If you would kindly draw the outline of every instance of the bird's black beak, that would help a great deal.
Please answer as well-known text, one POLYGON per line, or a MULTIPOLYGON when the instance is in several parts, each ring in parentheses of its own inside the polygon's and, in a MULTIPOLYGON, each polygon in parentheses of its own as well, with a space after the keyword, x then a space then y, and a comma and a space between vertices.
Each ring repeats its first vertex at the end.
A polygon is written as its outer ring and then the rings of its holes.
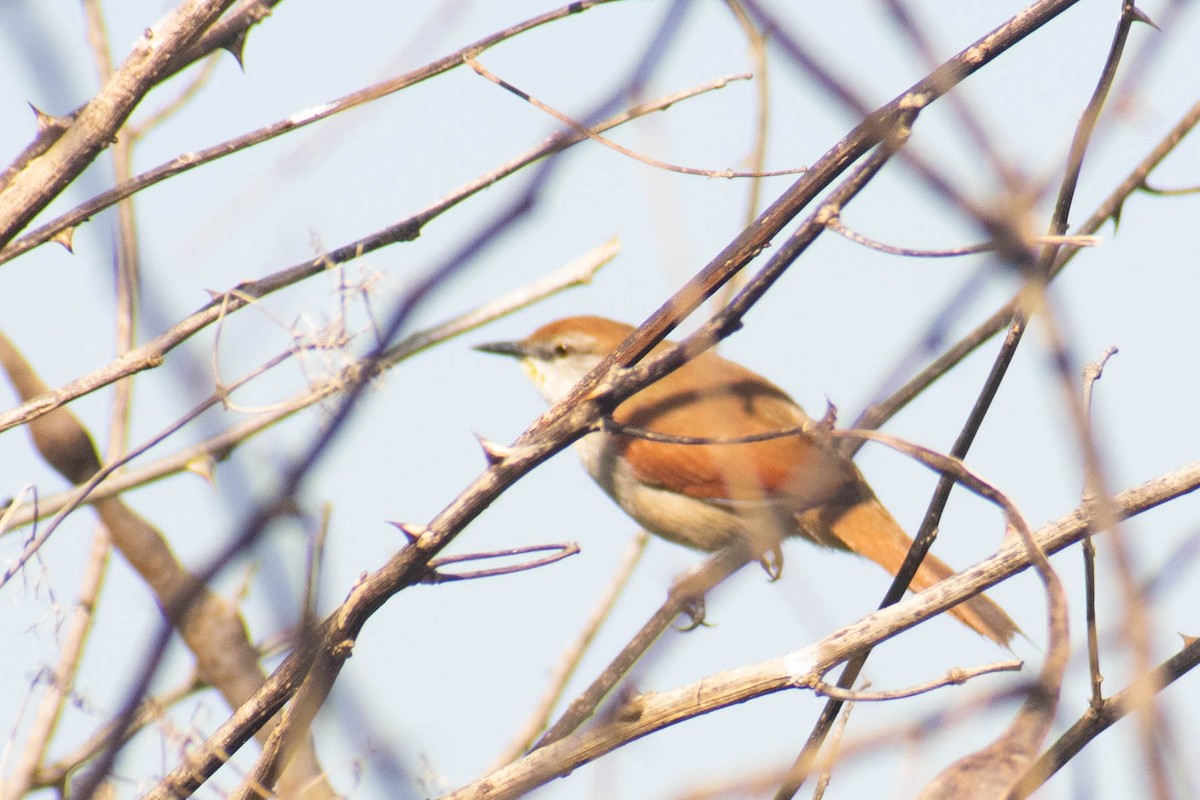
POLYGON ((502 355, 519 358, 524 358, 528 356, 530 352, 530 347, 519 341, 500 341, 498 342, 486 343, 474 346, 474 349, 483 352, 502 355))

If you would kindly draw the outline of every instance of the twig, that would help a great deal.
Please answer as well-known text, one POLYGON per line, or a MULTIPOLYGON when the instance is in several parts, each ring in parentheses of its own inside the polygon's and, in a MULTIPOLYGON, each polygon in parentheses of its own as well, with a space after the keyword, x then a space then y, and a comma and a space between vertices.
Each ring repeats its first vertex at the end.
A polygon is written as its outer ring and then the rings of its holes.
MULTIPOLYGON (((1096 609, 1095 548, 1092 535, 1083 540, 1081 548, 1084 564, 1085 592, 1085 615, 1090 676, 1092 691, 1090 703, 1098 709, 1103 701, 1102 687, 1103 677, 1100 670, 1096 609)), ((1091 362, 1083 369, 1083 404, 1085 413, 1090 419, 1092 406, 1091 401, 1094 384, 1102 375, 1104 367, 1111 356, 1117 352, 1117 348, 1109 346, 1097 361, 1091 362)), ((1089 503, 1088 488, 1084 486, 1084 505, 1089 503)))
POLYGON ((837 699, 846 702, 881 702, 912 697, 948 686, 961 685, 975 677, 1000 672, 1019 671, 1024 663, 1019 660, 1008 660, 989 665, 974 667, 955 667, 941 677, 903 689, 871 692, 843 689, 823 681, 812 687, 816 694, 837 699))
MULTIPOLYGON (((1023 302, 1019 293, 885 400, 867 408, 851 426, 860 429, 878 428, 932 384, 999 332, 1009 326, 1023 302)), ((1139 190, 1148 176, 1177 146, 1200 121, 1200 102, 1196 102, 1142 160, 1131 171, 1076 231, 1074 235, 1092 235, 1110 219, 1116 220, 1128 197, 1139 190)), ((1059 252, 1047 281, 1054 280, 1071 261, 1079 250, 1067 248, 1059 252)))
POLYGON ((1140 188, 1141 191, 1148 194, 1159 196, 1182 196, 1200 193, 1200 186, 1169 188, 1160 188, 1151 186, 1149 183, 1144 182, 1140 188))
MULTIPOLYGON (((463 60, 478 74, 567 125, 578 133, 621 154, 652 167, 682 174, 714 178, 757 178, 800 174, 806 171, 805 167, 769 172, 747 172, 735 171, 727 168, 723 170, 704 170, 667 163, 638 153, 598 134, 593 132, 585 125, 544 103, 529 93, 500 78, 486 69, 474 58, 468 57, 463 60)), ((731 76, 724 80, 749 80, 752 76, 746 73, 731 76)))
MULTIPOLYGON (((750 173, 757 175, 764 173, 769 130, 771 87, 767 49, 767 36, 757 28, 738 0, 726 0, 726 4, 745 33, 756 86, 754 125, 755 132, 753 150, 748 160, 751 166, 750 173)), ((747 208, 744 224, 749 225, 759 213, 763 183, 762 177, 755 177, 750 180, 748 189, 747 208)))
POLYGON ((514 574, 546 566, 580 553, 578 543, 568 543, 535 545, 492 551, 446 556, 429 561, 430 573, 425 582, 433 584, 447 583, 514 574), (548 551, 550 555, 517 564, 468 572, 443 572, 438 569, 447 565, 501 558, 510 558, 517 555, 548 551))
POLYGON ((58 658, 34 718, 25 733, 21 752, 11 771, 6 770, 5 790, 13 797, 22 796, 39 785, 38 778, 50 741, 72 689, 95 617, 93 612, 107 569, 112 542, 104 526, 98 526, 93 533, 84 573, 80 583, 79 595, 68 617, 58 658))
POLYGON ((92 100, 78 114, 68 127, 46 150, 26 164, 0 188, 0 246, 6 245, 22 228, 85 169, 112 139, 139 101, 158 80, 176 54, 188 46, 232 4, 234 0, 191 0, 175 8, 137 39, 131 53, 92 100))
MULTIPOLYGON (((574 388, 568 397, 555 404, 516 441, 514 449, 531 445, 553 432, 553 425, 587 411, 586 398, 606 413, 628 394, 616 391, 618 381, 631 388, 644 386, 670 372, 736 329, 745 313, 824 230, 823 221, 828 214, 850 202, 877 173, 904 140, 912 116, 903 114, 894 124, 893 135, 845 179, 777 250, 754 278, 724 308, 697 331, 669 351, 620 372, 621 377, 611 382, 603 377, 616 364, 628 363, 662 338, 657 332, 674 326, 694 308, 690 294, 704 273, 678 292, 574 388)), ((626 672, 679 613, 698 601, 714 586, 745 564, 749 555, 732 551, 712 556, 696 575, 687 579, 687 591, 676 597, 680 584, 673 588, 669 598, 614 660, 537 743, 539 749, 573 731, 589 717, 626 672)), ((586 416, 588 430, 596 424, 586 416)))
MULTIPOLYGON (((156 338, 102 368, 0 415, 0 431, 25 423, 66 403, 126 376, 160 366, 169 352, 196 333, 219 319, 222 313, 231 313, 245 306, 245 298, 259 298, 323 272, 333 265, 353 259, 399 241, 410 241, 418 236, 423 225, 476 193, 483 191, 499 180, 534 162, 577 143, 585 138, 573 131, 554 136, 504 165, 474 180, 418 213, 372 235, 337 248, 315 259, 280 270, 261 279, 240 284, 235 289, 241 299, 216 298, 156 338)), ((604 130, 717 88, 710 83, 664 97, 618 114, 597 125, 597 130, 604 130)))
MULTIPOLYGON (((1076 129, 1048 232, 1054 236, 1063 236, 1087 145, 1115 74, 1131 19, 1124 12, 1118 22, 1111 48, 1092 97, 1076 129)), ((1005 339, 971 411, 950 451, 955 459, 965 458, 1005 376, 1028 323, 1028 309, 1017 303, 1005 339)), ((929 549, 938 530, 942 514, 955 483, 943 474, 939 481, 908 555, 880 606, 895 602, 903 595, 929 549)), ((1043 246, 1035 263, 1019 238, 1019 233, 1006 226, 998 227, 981 214, 974 214, 1026 276, 1036 282, 1034 292, 1053 274, 1059 248, 1055 245, 1043 246)), ((838 711, 838 701, 832 699, 827 704, 796 760, 793 772, 775 795, 775 800, 791 800, 803 782, 806 768, 821 745, 838 711)), ((870 654, 865 652, 846 665, 837 684, 843 688, 851 686, 870 654)), ((934 176, 924 176, 933 183, 934 176)))
MULTIPOLYGON (((220 49, 229 50, 241 63, 241 51, 249 30, 270 15, 270 10, 282 0, 241 0, 189 45, 173 53, 166 64, 156 77, 158 84, 199 60, 220 49)), ((76 121, 82 111, 82 107, 69 114, 52 117, 33 107, 38 123, 38 136, 0 174, 0 185, 7 183, 9 179, 49 150, 76 121)))
POLYGON ((749 562, 747 555, 731 549, 713 555, 675 581, 662 605, 583 692, 572 701, 560 717, 533 746, 534 753, 563 739, 578 729, 593 713, 629 671, 680 614, 690 613, 710 590, 749 562))
MULTIPOLYGON (((54 517, 24 545, 21 552, 0 575, 0 589, 9 582, 40 549, 71 512, 88 498, 93 489, 122 465, 163 441, 219 402, 220 397, 214 394, 148 441, 103 466, 96 462, 94 467, 87 465, 82 476, 59 469, 60 473, 79 486, 65 494, 65 501, 54 513, 54 517)), ((256 368, 233 385, 237 386, 248 381, 276 366, 291 355, 290 350, 256 368)), ((55 409, 54 413, 64 415, 60 418, 73 420, 91 449, 91 441, 69 409, 55 409)), ((103 498, 92 498, 92 503, 121 503, 114 493, 103 498)), ((42 444, 39 449, 48 462, 56 466, 53 453, 42 444)), ((0 333, 0 348, 6 349, 11 346, 0 333)), ((126 555, 136 562, 138 554, 136 550, 126 555)), ((34 425, 49 419, 48 415, 34 420, 34 425)), ((29 388, 22 388, 22 396, 29 396, 29 388)), ((119 532, 110 531, 117 539, 120 547, 119 532)))
MULTIPOLYGON (((354 362, 328 381, 276 405, 274 409, 237 424, 214 436, 142 468, 113 473, 178 428, 179 423, 128 453, 119 461, 106 466, 101 480, 80 499, 78 489, 50 496, 35 506, 31 503, 9 508, 11 526, 19 527, 58 512, 73 503, 91 503, 184 470, 192 469, 195 464, 214 459, 223 460, 241 443, 255 434, 303 409, 322 401, 364 369, 364 363, 354 362)), ((613 239, 544 276, 445 322, 413 333, 388 349, 382 360, 384 368, 396 365, 411 356, 566 289, 589 283, 595 274, 617 254, 620 244, 613 239)), ((248 380, 253 374, 226 386, 223 393, 210 396, 196 410, 204 410, 220 402, 224 394, 248 380)), ((0 525, 0 535, 8 529, 0 525)))
POLYGON ((539 26, 614 0, 583 0, 551 11, 512 26, 486 37, 417 69, 342 97, 296 113, 264 127, 202 150, 183 154, 135 177, 89 200, 0 250, 0 263, 7 261, 74 228, 107 207, 124 198, 173 176, 232 154, 355 107, 399 91, 460 66, 465 56, 482 53, 493 46, 539 26))
POLYGON ((1147 679, 1139 679, 1137 683, 1107 698, 1098 706, 1090 706, 1084 713, 1029 769, 1010 797, 1015 799, 1026 798, 1082 750, 1084 746, 1117 721, 1142 707, 1143 683, 1148 683, 1155 694, 1200 664, 1200 639, 1189 639, 1180 651, 1155 668, 1147 679))
MULTIPOLYGON (((869 238, 845 226, 839 218, 833 218, 827 224, 830 229, 849 240, 873 250, 899 256, 926 258, 946 258, 994 251, 997 247, 991 243, 985 243, 956 248, 934 250, 906 248, 890 245, 869 238)), ((1097 236, 1052 236, 1048 235, 1030 238, 1030 244, 1064 244, 1079 248, 1095 246, 1101 241, 1097 236)))
MULTIPOLYGON (((844 713, 840 714, 837 724, 832 732, 832 736, 826 757, 820 766, 818 778, 813 790, 813 800, 823 800, 825 794, 832 779, 833 767, 840 754, 840 750, 849 721, 854 708, 854 700, 850 699, 845 707, 844 713)), ((870 681, 863 681, 859 691, 863 692, 871 686, 870 681)), ((778 777, 774 783, 778 782, 778 777)))
MULTIPOLYGON (((1013 542, 994 556, 906 600, 876 612, 810 646, 787 656, 707 676, 688 686, 636 696, 617 709, 611 722, 583 731, 541 749, 446 796, 444 800, 499 800, 518 797, 631 741, 696 716, 779 691, 805 687, 854 652, 890 636, 993 585, 1030 565, 1031 554, 1020 542, 1013 542)), ((1182 493, 1200 488, 1200 461, 1178 471, 1164 482, 1175 486, 1167 492, 1162 481, 1155 487, 1148 485, 1116 495, 1115 501, 1124 516, 1140 512, 1130 505, 1137 496, 1156 505, 1182 493)), ((1049 554, 1076 543, 1086 532, 1086 524, 1077 509, 1056 522, 1042 527, 1034 536, 1037 546, 1049 554)))
POLYGON ((538 735, 545 729, 551 713, 560 700, 567 684, 575 672, 602 625, 607 619, 641 559, 649 539, 649 534, 643 530, 638 532, 630 542, 611 578, 574 640, 564 649, 541 697, 535 707, 510 743, 486 771, 490 772, 511 762, 530 749, 538 735))
MULTIPOLYGON (((113 732, 109 727, 101 727, 82 744, 52 763, 41 767, 33 777, 32 788, 53 787, 64 789, 72 774, 109 743, 113 732)), ((172 688, 156 696, 145 699, 139 708, 133 723, 125 733, 126 740, 132 738, 137 732, 161 719, 165 710, 208 686, 198 675, 194 674, 172 688)))

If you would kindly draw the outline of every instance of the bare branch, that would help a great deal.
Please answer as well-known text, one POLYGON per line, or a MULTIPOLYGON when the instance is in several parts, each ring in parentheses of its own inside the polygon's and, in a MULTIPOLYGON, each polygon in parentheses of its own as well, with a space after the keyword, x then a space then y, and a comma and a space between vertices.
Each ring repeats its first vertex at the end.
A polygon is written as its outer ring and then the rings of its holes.
POLYGON ((112 139, 146 92, 163 76, 178 53, 190 44, 232 4, 234 0, 186 0, 144 33, 135 44, 132 52, 93 99, 46 150, 27 164, 0 187, 0 246, 5 245, 85 168, 112 139))
MULTIPOLYGON (((914 596, 880 610, 810 646, 786 656, 708 676, 688 686, 633 697, 617 712, 614 720, 542 747, 524 758, 446 796, 446 800, 496 800, 514 798, 638 738, 696 716, 779 691, 810 686, 836 664, 853 654, 965 599, 1030 566, 1031 555, 1022 542, 1011 542, 994 556, 914 596)), ((1124 517, 1136 514, 1180 494, 1200 489, 1200 461, 1162 478, 1117 495, 1114 500, 1124 517)), ((1088 530, 1078 509, 1033 534, 1038 549, 1052 554, 1079 541, 1088 530)))
MULTIPOLYGON (((522 90, 485 69, 475 58, 466 58, 465 62, 481 76, 510 92, 592 140, 630 158, 653 167, 676 173, 713 178, 757 178, 799 174, 807 171, 805 167, 769 172, 742 172, 729 169, 719 170, 704 170, 671 164, 640 154, 613 141, 590 131, 587 126, 542 102, 531 94, 522 90)), ((724 80, 749 80, 752 76, 748 74, 738 74, 724 80)))
POLYGON ((418 69, 339 98, 293 114, 284 119, 243 135, 199 151, 186 153, 126 181, 84 203, 0 250, 0 264, 56 237, 64 231, 72 231, 80 224, 118 201, 169 178, 345 111, 404 89, 460 66, 464 58, 482 53, 493 46, 534 28, 613 0, 583 0, 546 13, 517 24, 479 40, 418 69))
POLYGON ((961 685, 975 677, 1002 672, 1019 671, 1024 664, 1019 660, 1009 660, 978 667, 960 667, 952 669, 942 676, 920 684, 902 689, 882 691, 847 690, 822 682, 812 687, 816 694, 837 699, 846 702, 882 702, 907 698, 930 692, 943 687, 961 685))

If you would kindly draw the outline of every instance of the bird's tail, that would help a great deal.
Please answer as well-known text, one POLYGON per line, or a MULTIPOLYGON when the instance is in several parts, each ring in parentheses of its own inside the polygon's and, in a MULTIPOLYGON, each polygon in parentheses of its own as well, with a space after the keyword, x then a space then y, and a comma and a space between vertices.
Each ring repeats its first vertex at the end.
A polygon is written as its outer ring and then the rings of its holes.
MULTIPOLYGON (((803 534, 819 544, 848 550, 874 561, 894 576, 904 561, 912 542, 901 526, 874 496, 869 496, 848 506, 823 506, 797 515, 803 534)), ((983 595, 976 595, 951 608, 949 612, 972 629, 1002 645, 1007 645, 1020 628, 994 601, 983 595)), ((954 574, 955 570, 931 554, 927 554, 910 585, 911 591, 920 591, 954 574)))

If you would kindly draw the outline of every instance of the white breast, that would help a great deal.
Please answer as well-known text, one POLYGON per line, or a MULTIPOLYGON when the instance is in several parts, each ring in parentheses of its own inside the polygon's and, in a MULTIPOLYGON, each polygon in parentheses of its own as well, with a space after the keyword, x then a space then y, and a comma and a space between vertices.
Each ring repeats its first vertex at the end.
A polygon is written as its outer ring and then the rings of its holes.
POLYGON ((629 465, 617 455, 614 438, 608 434, 592 433, 579 440, 575 446, 585 468, 592 477, 628 514, 649 531, 673 542, 708 552, 719 550, 738 540, 755 540, 754 550, 759 553, 778 543, 790 533, 790 525, 781 520, 777 509, 759 504, 737 508, 729 504, 710 503, 657 487, 648 486, 637 479, 629 465))

